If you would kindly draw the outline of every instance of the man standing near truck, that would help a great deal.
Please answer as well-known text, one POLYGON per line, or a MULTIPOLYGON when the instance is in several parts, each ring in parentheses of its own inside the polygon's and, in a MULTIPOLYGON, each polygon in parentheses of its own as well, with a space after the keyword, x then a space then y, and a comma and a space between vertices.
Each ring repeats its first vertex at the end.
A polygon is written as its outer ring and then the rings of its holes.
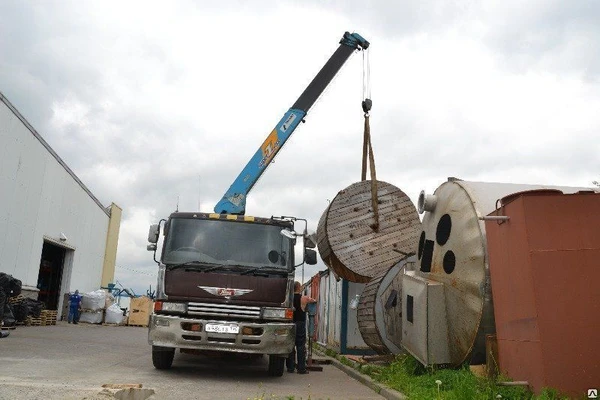
POLYGON ((286 365, 288 372, 293 373, 296 368, 298 374, 307 374, 306 361, 306 304, 316 302, 316 300, 310 297, 301 294, 302 288, 300 282, 296 281, 294 287, 294 297, 293 301, 294 311, 293 317, 296 328, 295 348, 292 351, 286 361, 286 365))

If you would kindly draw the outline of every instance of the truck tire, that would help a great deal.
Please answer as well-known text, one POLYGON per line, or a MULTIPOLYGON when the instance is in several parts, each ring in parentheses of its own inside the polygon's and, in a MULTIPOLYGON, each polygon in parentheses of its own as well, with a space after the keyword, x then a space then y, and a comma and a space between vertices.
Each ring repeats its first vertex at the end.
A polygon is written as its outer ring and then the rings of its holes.
POLYGON ((175 348, 162 347, 158 346, 152 346, 152 358, 153 364, 155 368, 160 370, 165 369, 170 369, 172 365, 174 357, 175 348))
POLYGON ((269 355, 268 375, 271 376, 281 377, 283 375, 285 364, 285 358, 277 355, 269 355))

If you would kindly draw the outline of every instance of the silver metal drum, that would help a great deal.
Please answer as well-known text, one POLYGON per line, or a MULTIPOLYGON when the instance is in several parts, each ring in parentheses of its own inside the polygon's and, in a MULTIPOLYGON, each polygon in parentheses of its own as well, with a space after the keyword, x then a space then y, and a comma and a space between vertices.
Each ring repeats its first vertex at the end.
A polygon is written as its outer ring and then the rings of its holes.
POLYGON ((495 333, 494 317, 489 272, 484 217, 496 209, 499 199, 519 192, 544 189, 556 189, 566 193, 573 193, 587 188, 570 188, 549 186, 475 182, 469 182, 451 178, 436 189, 432 196, 422 192, 418 204, 419 212, 424 214, 417 252, 417 270, 404 278, 403 295, 404 309, 403 326, 407 324, 407 316, 413 320, 403 331, 403 346, 425 364, 444 364, 459 365, 468 359, 473 364, 485 363, 485 335, 495 333))

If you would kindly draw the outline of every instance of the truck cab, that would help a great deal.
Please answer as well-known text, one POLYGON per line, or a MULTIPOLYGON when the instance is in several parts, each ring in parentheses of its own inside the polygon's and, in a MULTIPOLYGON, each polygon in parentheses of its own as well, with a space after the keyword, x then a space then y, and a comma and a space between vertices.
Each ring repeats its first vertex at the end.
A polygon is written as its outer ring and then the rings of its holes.
POLYGON ((297 236, 303 237, 303 263, 316 264, 316 252, 310 248, 315 246, 307 236, 294 230, 295 218, 262 218, 239 215, 208 213, 175 212, 164 222, 162 250, 160 260, 156 260, 157 245, 160 234, 160 224, 150 227, 148 249, 155 251, 155 259, 159 266, 156 303, 149 324, 149 342, 152 346, 153 364, 158 369, 167 369, 171 367, 176 349, 199 351, 205 350, 269 355, 269 375, 281 376, 284 368, 284 360, 293 349, 295 336, 295 326, 293 322, 293 288, 296 264, 294 251, 297 236))

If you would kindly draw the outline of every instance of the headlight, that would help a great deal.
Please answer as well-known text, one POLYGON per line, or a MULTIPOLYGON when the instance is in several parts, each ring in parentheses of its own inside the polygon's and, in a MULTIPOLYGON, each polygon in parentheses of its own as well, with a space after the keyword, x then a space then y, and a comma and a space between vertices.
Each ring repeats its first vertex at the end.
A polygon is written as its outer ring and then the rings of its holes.
POLYGON ((165 302, 156 302, 155 305, 155 311, 169 312, 178 313, 185 313, 187 308, 186 304, 184 303, 165 302), (157 307, 157 303, 160 305, 157 307))
POLYGON ((293 318, 293 310, 289 308, 262 308, 262 319, 276 319, 289 320, 293 318))

